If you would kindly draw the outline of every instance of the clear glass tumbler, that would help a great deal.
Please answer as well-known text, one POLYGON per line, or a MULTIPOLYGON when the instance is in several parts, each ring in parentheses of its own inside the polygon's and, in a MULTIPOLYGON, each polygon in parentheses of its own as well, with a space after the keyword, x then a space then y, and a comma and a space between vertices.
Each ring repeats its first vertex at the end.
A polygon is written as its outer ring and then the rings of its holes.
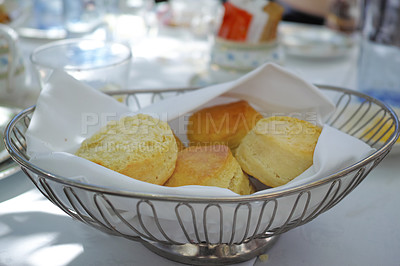
POLYGON ((387 103, 395 107, 400 107, 400 77, 399 73, 400 65, 400 1, 388 0, 377 0, 375 1, 366 1, 364 8, 364 17, 358 67, 358 85, 360 90, 387 103))
POLYGON ((130 65, 132 56, 130 47, 120 43, 108 41, 81 39, 69 39, 52 42, 39 47, 32 52, 31 57, 31 61, 36 69, 42 89, 56 68, 63 70, 73 77, 94 88, 104 91, 126 88, 129 75, 130 65))

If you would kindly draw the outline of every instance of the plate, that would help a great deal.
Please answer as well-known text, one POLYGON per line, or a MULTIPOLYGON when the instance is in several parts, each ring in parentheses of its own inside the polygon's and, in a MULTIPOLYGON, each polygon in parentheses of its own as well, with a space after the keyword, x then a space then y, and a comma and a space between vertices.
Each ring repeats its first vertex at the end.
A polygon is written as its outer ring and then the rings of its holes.
POLYGON ((283 46, 285 50, 286 54, 299 57, 316 58, 330 58, 343 56, 347 54, 353 46, 355 41, 352 37, 334 31, 324 26, 311 25, 296 23, 292 23, 284 22, 279 27, 279 32, 283 46))

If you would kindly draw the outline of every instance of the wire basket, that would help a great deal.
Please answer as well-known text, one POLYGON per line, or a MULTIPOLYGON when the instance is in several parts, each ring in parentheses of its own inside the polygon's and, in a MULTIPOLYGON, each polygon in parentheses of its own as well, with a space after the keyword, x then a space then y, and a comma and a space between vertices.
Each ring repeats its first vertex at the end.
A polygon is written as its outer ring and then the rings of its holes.
MULTIPOLYGON (((75 219, 105 232, 141 242, 155 253, 176 261, 193 264, 229 264, 248 260, 265 252, 280 234, 311 221, 319 215, 333 207, 357 186, 367 175, 389 152, 399 136, 399 121, 393 110, 379 101, 361 93, 336 87, 318 86, 336 102, 336 112, 328 119, 327 124, 360 139, 376 149, 371 155, 348 167, 314 182, 307 183, 290 189, 284 189, 260 195, 214 198, 157 195, 114 190, 82 183, 61 176, 57 176, 30 163, 26 150, 25 134, 35 108, 31 107, 18 114, 7 126, 5 134, 6 147, 10 154, 45 197, 75 219), (168 218, 160 213, 168 209, 168 218)), ((127 103, 137 108, 160 99, 181 93, 186 90, 151 91, 145 90, 137 90, 125 95, 127 103)))

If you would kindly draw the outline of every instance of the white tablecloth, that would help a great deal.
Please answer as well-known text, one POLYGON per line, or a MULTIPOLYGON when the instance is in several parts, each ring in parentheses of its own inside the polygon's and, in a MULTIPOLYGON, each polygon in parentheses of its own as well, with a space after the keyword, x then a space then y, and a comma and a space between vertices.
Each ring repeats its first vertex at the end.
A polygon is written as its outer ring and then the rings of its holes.
MULTIPOLYGON (((283 234, 275 245, 267 252, 268 258, 263 260, 257 259, 254 265, 302 265, 306 266, 353 265, 399 265, 400 235, 399 225, 400 217, 400 185, 398 156, 389 156, 348 196, 336 206, 309 223, 283 234)), ((178 265, 176 263, 155 255, 139 243, 118 237, 107 235, 72 219, 43 197, 23 173, 19 172, 0 181, 0 265, 41 265, 68 265, 72 266, 91 265, 101 266, 116 265, 178 265)), ((143 40, 133 46, 134 60, 130 77, 132 88, 153 88, 167 86, 186 86, 197 67, 193 62, 193 56, 201 59, 207 52, 207 47, 203 42, 194 41, 190 44, 166 38, 163 50, 154 48, 160 40, 143 40)), ((356 52, 352 51, 347 57, 328 60, 315 60, 286 57, 285 66, 311 82, 315 83, 342 86, 355 89, 356 59, 356 52)), ((25 55, 41 42, 29 40, 20 40, 25 55)), ((35 86, 34 78, 31 86, 35 86)))

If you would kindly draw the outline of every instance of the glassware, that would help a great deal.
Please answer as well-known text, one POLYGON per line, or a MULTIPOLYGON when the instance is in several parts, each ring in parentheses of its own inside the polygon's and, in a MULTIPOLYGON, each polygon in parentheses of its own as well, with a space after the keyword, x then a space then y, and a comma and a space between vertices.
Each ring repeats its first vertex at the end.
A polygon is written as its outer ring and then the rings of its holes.
POLYGON ((69 33, 85 33, 89 32, 93 30, 102 23, 105 12, 105 0, 63 0, 63 11, 65 27, 69 33))
MULTIPOLYGON (((271 1, 267 2, 260 0, 252 1, 226 1, 224 5, 224 14, 215 36, 211 50, 209 71, 206 83, 216 83, 223 82, 235 79, 256 68, 268 62, 282 64, 284 59, 283 50, 277 37, 277 30, 284 10, 280 5, 271 1)), ((201 84, 203 81, 194 83, 201 84)))
POLYGON ((70 75, 92 87, 104 91, 108 91, 116 89, 121 89, 125 87, 129 76, 130 62, 132 57, 130 48, 123 44, 109 41, 81 39, 69 39, 52 42, 39 47, 32 52, 31 56, 31 60, 37 71, 42 89, 55 69, 62 69, 70 75))
POLYGON ((31 16, 31 24, 34 28, 42 30, 63 30, 63 4, 61 0, 50 0, 52 1, 44 0, 33 0, 33 16, 31 16))
POLYGON ((400 26, 400 5, 399 1, 385 0, 368 1, 364 8, 364 21, 362 31, 362 36, 358 66, 358 85, 360 90, 387 103, 396 107, 400 107, 400 76, 398 72, 400 68, 400 31, 398 30, 400 26))
POLYGON ((360 8, 361 0, 333 0, 330 4, 328 12, 326 16, 325 22, 326 26, 337 31, 342 33, 349 34, 356 32, 359 26, 360 14, 360 8))

